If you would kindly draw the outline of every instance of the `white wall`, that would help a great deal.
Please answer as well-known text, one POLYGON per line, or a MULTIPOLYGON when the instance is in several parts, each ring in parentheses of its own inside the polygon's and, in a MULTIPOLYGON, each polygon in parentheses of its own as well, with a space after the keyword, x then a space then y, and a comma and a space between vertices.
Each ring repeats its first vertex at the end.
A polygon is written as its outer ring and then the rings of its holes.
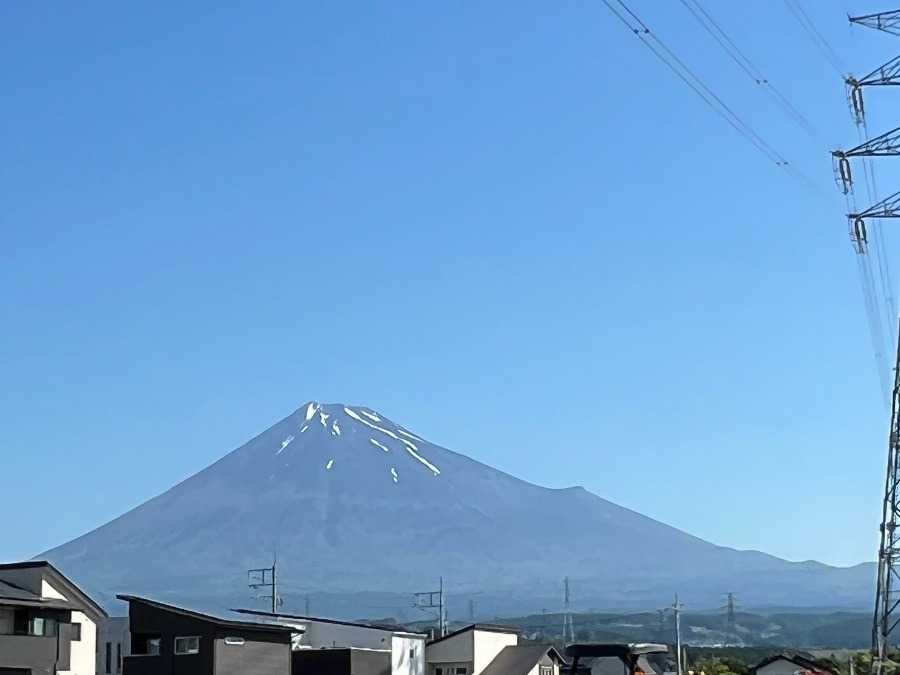
POLYGON ((433 675, 436 667, 466 666, 472 675, 479 675, 504 647, 518 645, 518 635, 514 632, 485 631, 473 629, 426 646, 427 675, 433 675))
POLYGON ((513 633, 474 630, 474 671, 473 675, 479 675, 490 663, 505 646, 514 646, 518 644, 518 635, 513 633))
POLYGON ((355 648, 387 651, 391 653, 393 675, 425 675, 425 638, 421 635, 406 633, 397 633, 393 631, 359 626, 352 626, 312 620, 299 620, 295 623, 305 631, 299 640, 299 647, 307 648, 351 647, 355 648), (412 648, 413 658, 408 657, 412 648))
POLYGON ((391 644, 391 651, 392 675, 424 675, 425 669, 425 644, 424 637, 410 637, 394 635, 391 644))
MULTIPOLYGON (((79 611, 73 611, 71 615, 71 622, 81 624, 81 641, 71 641, 71 647, 70 666, 69 670, 60 670, 58 675, 96 675, 96 667, 97 626, 88 616, 79 611)), ((41 596, 45 597, 70 600, 44 578, 41 589, 41 596)))

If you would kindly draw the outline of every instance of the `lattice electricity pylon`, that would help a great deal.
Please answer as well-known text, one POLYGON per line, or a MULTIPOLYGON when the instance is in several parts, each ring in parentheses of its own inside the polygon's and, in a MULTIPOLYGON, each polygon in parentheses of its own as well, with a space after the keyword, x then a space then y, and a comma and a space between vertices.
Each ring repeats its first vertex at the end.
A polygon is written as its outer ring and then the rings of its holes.
POLYGON ((848 16, 849 22, 865 26, 896 35, 900 35, 900 10, 893 10, 884 12, 876 13, 854 17, 848 16))
POLYGON ((851 240, 857 253, 862 254, 867 252, 867 234, 865 220, 870 219, 893 218, 900 218, 900 192, 897 192, 863 211, 856 213, 847 213, 851 240))
POLYGON ((861 78, 848 77, 844 80, 848 91, 848 99, 857 124, 863 124, 865 117, 865 108, 861 88, 869 86, 900 86, 900 57, 899 55, 861 78))
POLYGON ((900 341, 895 363, 895 375, 893 392, 887 475, 884 500, 878 563, 876 609, 873 625, 873 638, 872 671, 874 675, 882 675, 885 665, 890 662, 890 637, 900 622, 900 526, 900 493, 897 488, 900 484, 900 341))
POLYGON ((853 185, 851 167, 848 157, 900 156, 900 126, 879 136, 866 141, 846 151, 842 150, 833 151, 835 176, 840 182, 844 195, 852 192, 853 185))

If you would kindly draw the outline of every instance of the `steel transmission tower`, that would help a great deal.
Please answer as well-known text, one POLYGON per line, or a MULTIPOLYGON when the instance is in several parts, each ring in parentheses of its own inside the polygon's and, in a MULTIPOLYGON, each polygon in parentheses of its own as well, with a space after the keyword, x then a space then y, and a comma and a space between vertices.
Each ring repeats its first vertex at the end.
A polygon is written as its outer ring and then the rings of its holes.
POLYGON ((725 637, 726 646, 733 646, 737 643, 736 625, 735 610, 734 593, 728 592, 726 598, 726 614, 725 637))
MULTIPOLYGON (((900 339, 898 339, 894 368, 887 470, 884 495, 878 561, 876 605, 872 633, 872 675, 882 675, 886 664, 890 661, 890 642, 892 634, 900 621, 900 339)), ((853 185, 849 157, 860 157, 865 162, 867 158, 883 156, 900 156, 900 127, 866 141, 846 152, 835 152, 836 170, 845 194, 853 194, 853 185)), ((866 221, 900 217, 900 191, 866 208, 848 214, 851 240, 858 255, 867 256, 868 237, 866 221)), ((865 130, 865 110, 861 88, 868 86, 900 85, 900 55, 861 79, 847 78, 850 105, 857 124, 865 130)), ((852 23, 866 26, 900 36, 900 9, 868 15, 849 18, 852 23)), ((889 322, 897 321, 898 316, 889 316, 889 322)), ((875 186, 870 186, 873 196, 875 186)), ((870 165, 868 173, 873 173, 870 165)))

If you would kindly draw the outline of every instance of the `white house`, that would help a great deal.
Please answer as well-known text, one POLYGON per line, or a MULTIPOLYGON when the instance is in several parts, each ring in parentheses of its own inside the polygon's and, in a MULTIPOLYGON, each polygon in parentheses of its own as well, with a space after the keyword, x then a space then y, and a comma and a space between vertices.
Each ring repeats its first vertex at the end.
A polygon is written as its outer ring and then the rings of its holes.
POLYGON ((16 563, 0 564, 0 581, 44 598, 65 601, 73 608, 71 612, 71 638, 68 670, 59 670, 57 675, 96 675, 96 648, 98 625, 106 616, 106 611, 47 561, 28 561, 16 563))
POLYGON ((427 675, 480 675, 504 648, 518 645, 519 630, 484 624, 473 624, 427 643, 425 650, 425 657, 427 668, 427 675))
POLYGON ((425 635, 398 630, 390 627, 377 626, 331 619, 247 610, 236 610, 241 613, 272 618, 286 624, 290 624, 298 629, 298 635, 295 639, 293 650, 316 649, 343 649, 366 650, 390 655, 391 675, 425 675, 425 635))

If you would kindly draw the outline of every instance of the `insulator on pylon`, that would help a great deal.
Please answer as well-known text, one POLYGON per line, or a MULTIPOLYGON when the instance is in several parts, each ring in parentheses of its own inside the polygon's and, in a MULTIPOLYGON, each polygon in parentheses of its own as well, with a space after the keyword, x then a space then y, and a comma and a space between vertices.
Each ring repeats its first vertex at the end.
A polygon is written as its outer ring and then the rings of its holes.
POLYGON ((865 223, 863 219, 857 218, 854 225, 856 239, 863 244, 867 244, 867 235, 865 223))
POLYGON ((852 80, 847 82, 850 87, 850 98, 856 122, 860 124, 864 121, 865 117, 864 102, 861 87, 854 81, 852 80))
POLYGON ((843 155, 836 154, 837 170, 842 183, 843 194, 848 194, 852 189, 852 177, 850 163, 847 157, 843 155))

